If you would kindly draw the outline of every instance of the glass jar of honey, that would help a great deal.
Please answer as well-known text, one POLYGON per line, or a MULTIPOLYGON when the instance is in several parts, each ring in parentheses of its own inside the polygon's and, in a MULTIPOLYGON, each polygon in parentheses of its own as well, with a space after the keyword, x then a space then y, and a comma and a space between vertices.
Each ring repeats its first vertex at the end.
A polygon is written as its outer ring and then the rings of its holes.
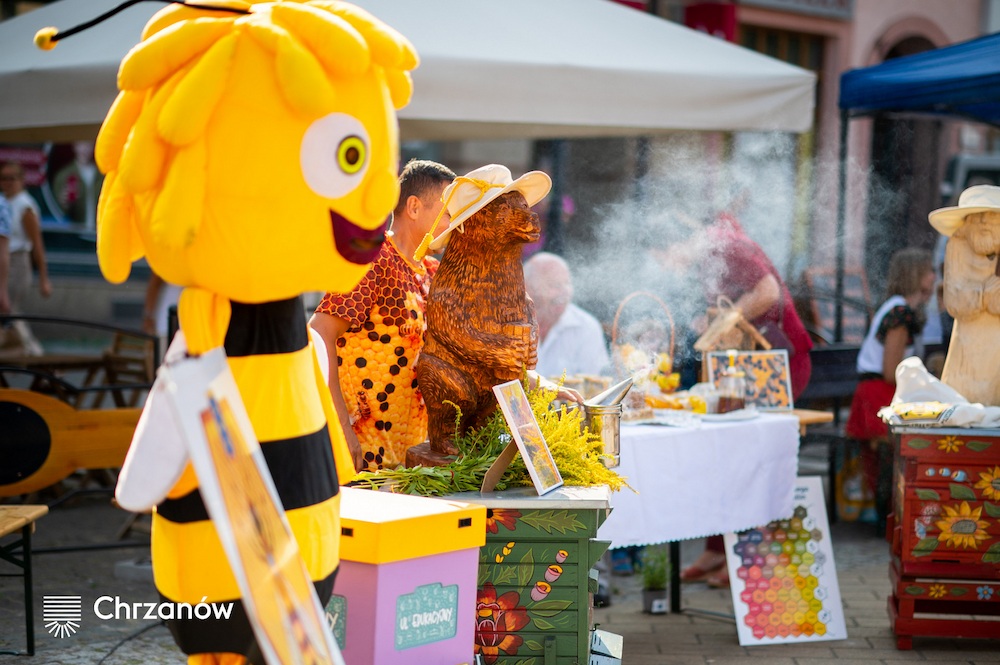
POLYGON ((736 351, 729 351, 729 365, 720 378, 718 386, 719 397, 717 410, 719 414, 739 410, 745 408, 746 384, 746 373, 735 366, 736 351))

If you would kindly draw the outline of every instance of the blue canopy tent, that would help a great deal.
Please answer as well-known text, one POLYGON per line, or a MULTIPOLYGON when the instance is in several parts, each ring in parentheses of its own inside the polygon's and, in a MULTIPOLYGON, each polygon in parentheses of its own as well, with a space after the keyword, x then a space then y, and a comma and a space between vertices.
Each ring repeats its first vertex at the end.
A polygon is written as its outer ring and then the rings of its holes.
POLYGON ((842 341, 843 300, 845 255, 844 236, 846 209, 846 175, 848 130, 850 118, 887 113, 923 114, 970 120, 1000 126, 1000 32, 957 44, 887 61, 875 66, 847 71, 841 75, 839 103, 841 116, 838 216, 837 227, 835 341, 842 341))
POLYGON ((841 77, 839 107, 851 115, 868 115, 885 111, 926 113, 961 117, 1000 126, 1000 32, 957 44, 887 61, 871 67, 846 71, 841 77))

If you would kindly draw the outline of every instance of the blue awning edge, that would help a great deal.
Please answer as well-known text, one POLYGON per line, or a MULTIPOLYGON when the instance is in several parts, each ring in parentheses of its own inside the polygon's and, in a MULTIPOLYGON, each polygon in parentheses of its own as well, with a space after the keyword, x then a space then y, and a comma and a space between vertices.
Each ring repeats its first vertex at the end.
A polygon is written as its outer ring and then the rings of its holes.
POLYGON ((908 56, 893 59, 871 67, 849 70, 841 75, 839 107, 856 116, 884 112, 907 112, 959 116, 986 123, 1000 126, 1000 32, 960 43, 908 56))

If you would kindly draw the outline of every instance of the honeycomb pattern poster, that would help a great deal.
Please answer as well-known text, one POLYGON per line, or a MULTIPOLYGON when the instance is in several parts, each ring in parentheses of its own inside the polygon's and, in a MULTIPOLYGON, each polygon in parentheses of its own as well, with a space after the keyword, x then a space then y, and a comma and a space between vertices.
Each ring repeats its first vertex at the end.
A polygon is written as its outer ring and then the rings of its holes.
POLYGON ((821 477, 799 477, 796 483, 793 502, 794 512, 788 519, 776 520, 765 526, 724 535, 739 642, 742 646, 845 639, 847 634, 828 523, 821 477))

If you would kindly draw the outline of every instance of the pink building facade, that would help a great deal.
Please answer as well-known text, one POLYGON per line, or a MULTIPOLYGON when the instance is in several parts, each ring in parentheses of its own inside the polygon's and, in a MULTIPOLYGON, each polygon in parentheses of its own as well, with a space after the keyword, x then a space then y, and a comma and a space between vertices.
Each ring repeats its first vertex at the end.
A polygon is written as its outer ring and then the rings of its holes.
MULTIPOLYGON (((820 40, 822 57, 818 73, 816 116, 812 141, 811 209, 806 218, 808 243, 800 262, 813 266, 832 266, 834 258, 837 199, 839 192, 836 168, 839 159, 841 115, 837 105, 840 75, 847 70, 875 65, 890 59, 972 39, 990 31, 991 13, 996 14, 995 3, 979 0, 741 0, 736 7, 738 30, 737 41, 756 50, 766 50, 746 39, 755 32, 799 36, 804 40, 820 40)), ((899 120, 860 118, 850 121, 848 140, 846 243, 848 268, 878 272, 878 263, 887 263, 890 249, 911 244, 932 246, 935 236, 926 223, 926 213, 942 204, 938 188, 948 158, 959 151, 988 151, 994 132, 977 124, 912 118, 899 120), (909 201, 884 202, 905 191, 909 201), (886 133, 896 135, 897 145, 887 146, 886 133), (886 152, 891 149, 897 153, 887 160, 886 152), (871 256, 885 248, 885 256, 871 256)), ((807 67, 816 63, 797 62, 807 67)))

